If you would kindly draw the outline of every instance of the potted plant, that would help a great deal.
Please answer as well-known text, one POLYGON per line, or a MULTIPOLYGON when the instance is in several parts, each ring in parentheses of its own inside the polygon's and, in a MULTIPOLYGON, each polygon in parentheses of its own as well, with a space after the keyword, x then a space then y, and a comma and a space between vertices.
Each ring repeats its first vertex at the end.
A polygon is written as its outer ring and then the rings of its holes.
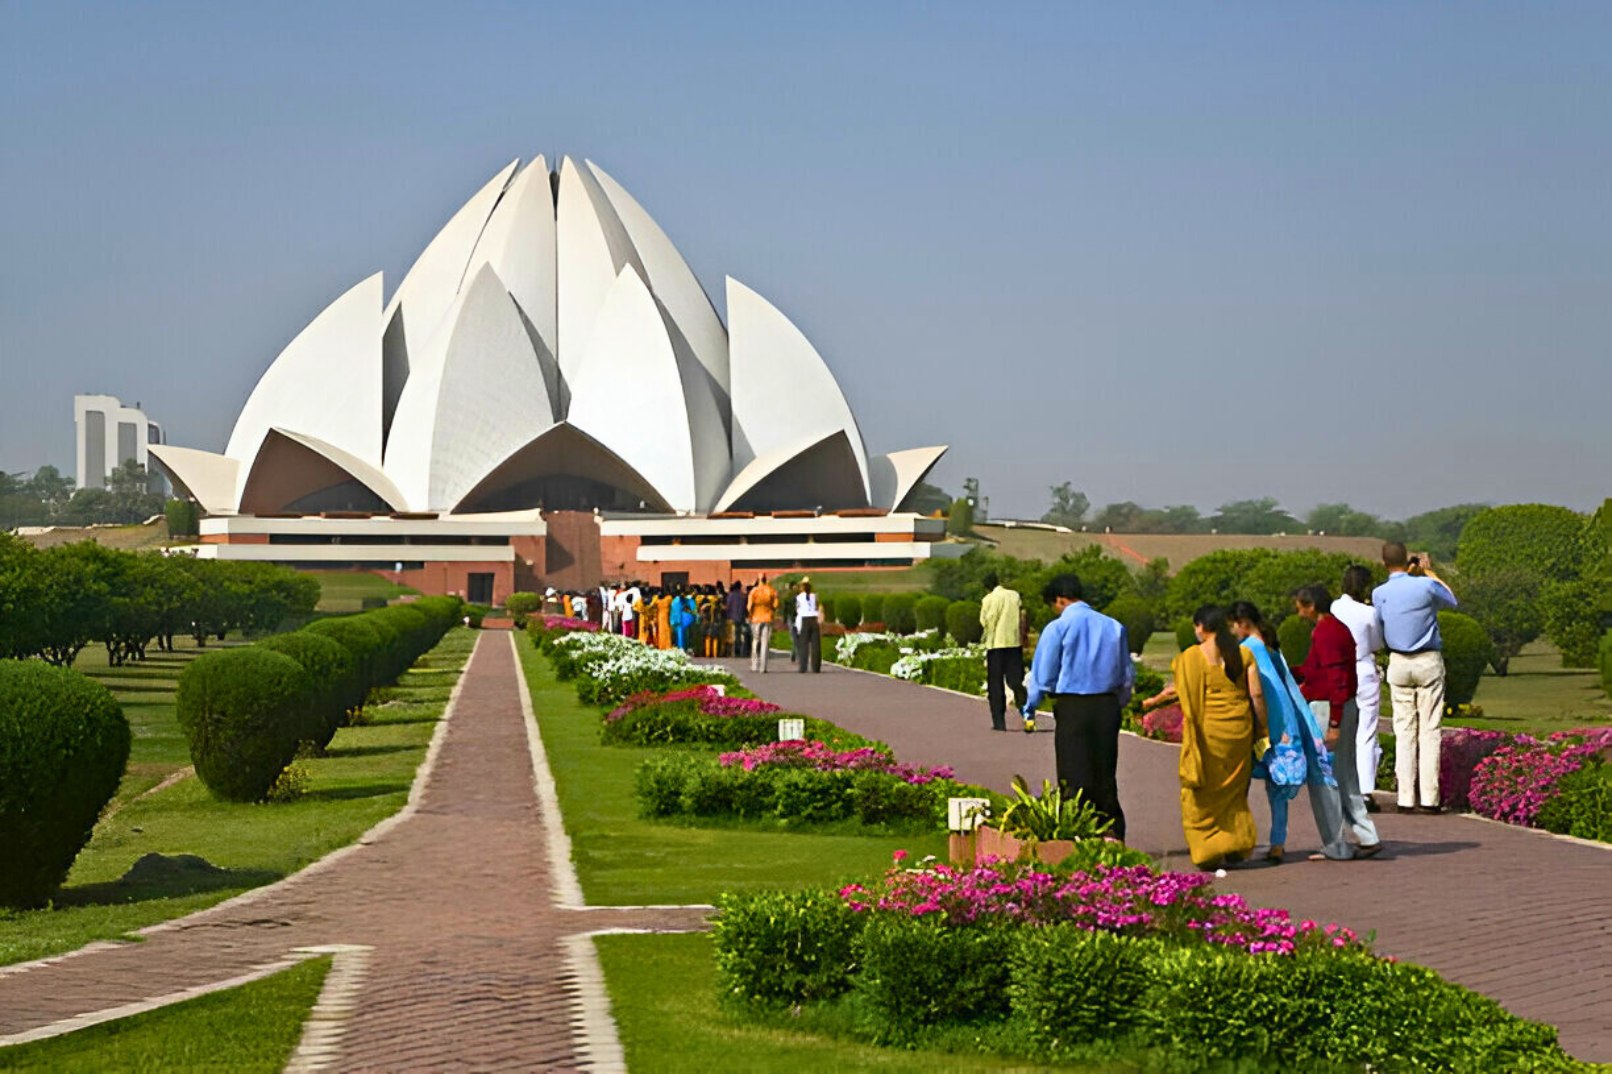
POLYGON ((1024 778, 1016 774, 1012 782, 1013 797, 1006 809, 977 830, 974 848, 975 858, 988 857, 1010 860, 1029 860, 1051 865, 1056 864, 1074 853, 1079 841, 1105 836, 1113 822, 1101 816, 1079 791, 1065 797, 1060 787, 1044 780, 1040 796, 1032 795, 1024 778))

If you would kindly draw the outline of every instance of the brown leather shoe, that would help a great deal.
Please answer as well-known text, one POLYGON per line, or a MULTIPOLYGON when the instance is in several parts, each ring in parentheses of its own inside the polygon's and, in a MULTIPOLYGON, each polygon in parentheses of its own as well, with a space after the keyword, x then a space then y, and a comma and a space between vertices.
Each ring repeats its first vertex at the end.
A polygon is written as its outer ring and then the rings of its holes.
POLYGON ((1433 805, 1433 806, 1419 805, 1414 807, 1413 813, 1424 815, 1442 815, 1445 811, 1442 806, 1433 805))

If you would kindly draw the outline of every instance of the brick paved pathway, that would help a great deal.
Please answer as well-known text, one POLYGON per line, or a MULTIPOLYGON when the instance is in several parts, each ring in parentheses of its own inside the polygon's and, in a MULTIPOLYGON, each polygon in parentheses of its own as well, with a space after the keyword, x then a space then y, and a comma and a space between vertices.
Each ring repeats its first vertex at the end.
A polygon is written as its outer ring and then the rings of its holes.
MULTIPOLYGON (((1253 900, 1377 934, 1377 951, 1435 968, 1451 979, 1495 997, 1517 1014, 1558 1025, 1564 1047, 1583 1059, 1612 1062, 1612 850, 1563 842, 1533 832, 1464 817, 1375 816, 1387 849, 1377 860, 1350 863, 1312 863, 1302 860, 1319 843, 1305 797, 1294 803, 1286 865, 1234 871, 1220 886, 1240 891, 1253 900)), ((1035 785, 1054 774, 1052 734, 992 733, 984 701, 826 664, 821 675, 801 675, 786 666, 765 676, 751 674, 742 660, 728 663, 759 696, 889 743, 906 761, 954 765, 961 779, 1006 790, 1013 773, 1021 773, 1035 785)), ((1118 777, 1131 844, 1189 870, 1179 812, 1176 746, 1124 735, 1118 777)), ((1264 795, 1259 787, 1251 797, 1262 837, 1269 830, 1264 795)))
POLYGON ((255 894, 149 931, 145 943, 114 946, 0 977, 0 1038, 64 1019, 234 977, 251 967, 279 960, 295 948, 332 944, 368 945, 374 949, 333 1067, 344 1071, 467 1070, 567 1071, 588 1069, 573 1032, 579 986, 565 959, 566 937, 600 928, 686 929, 704 925, 699 910, 567 910, 556 907, 519 692, 518 668, 506 633, 481 633, 428 780, 413 815, 340 859, 255 894))

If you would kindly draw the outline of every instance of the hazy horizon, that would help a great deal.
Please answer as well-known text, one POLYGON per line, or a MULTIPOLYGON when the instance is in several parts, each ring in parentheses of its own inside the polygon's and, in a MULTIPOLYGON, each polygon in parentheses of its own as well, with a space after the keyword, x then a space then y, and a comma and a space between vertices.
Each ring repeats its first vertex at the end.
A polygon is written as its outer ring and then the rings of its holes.
POLYGON ((724 274, 754 286, 801 326, 839 378, 872 451, 951 443, 932 480, 954 493, 976 476, 997 517, 1039 517, 1051 486, 1068 480, 1092 500, 1199 506, 1273 495, 1294 513, 1339 500, 1394 519, 1458 502, 1547 501, 1588 509, 1611 493, 1612 303, 1612 129, 1602 113, 1612 91, 1612 9, 1602 5, 1187 5, 1152 11, 1087 6, 829 5, 780 12, 724 3, 683 10, 627 2, 552 13, 513 4, 246 7, 11 4, 0 7, 0 55, 10 107, 0 117, 0 371, 0 470, 73 469, 72 395, 100 391, 141 402, 177 444, 219 451, 250 388, 285 343, 350 284, 383 269, 388 296, 435 229, 505 162, 541 153, 592 158, 621 181, 669 233, 721 309, 724 274))

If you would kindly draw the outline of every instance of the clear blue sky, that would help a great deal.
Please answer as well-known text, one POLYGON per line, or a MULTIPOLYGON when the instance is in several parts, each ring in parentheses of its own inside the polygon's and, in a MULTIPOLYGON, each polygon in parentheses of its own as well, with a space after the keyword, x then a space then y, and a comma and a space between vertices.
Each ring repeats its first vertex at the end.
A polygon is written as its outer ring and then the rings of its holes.
POLYGON ((673 237, 714 296, 729 273, 758 288, 804 328, 840 378, 874 451, 946 441, 953 448, 936 475, 950 489, 977 475, 997 514, 1039 515, 1050 484, 1070 479, 1096 502, 1197 503, 1271 494, 1297 510, 1335 499, 1396 516, 1456 501, 1539 499, 1584 507, 1612 492, 1612 4, 838 4, 77 4, 0 2, 0 468, 72 463, 71 395, 100 390, 142 401, 178 443, 220 451, 239 405, 277 350, 334 295, 379 268, 391 288, 441 222, 504 162, 540 152, 591 157, 624 182, 673 237))

